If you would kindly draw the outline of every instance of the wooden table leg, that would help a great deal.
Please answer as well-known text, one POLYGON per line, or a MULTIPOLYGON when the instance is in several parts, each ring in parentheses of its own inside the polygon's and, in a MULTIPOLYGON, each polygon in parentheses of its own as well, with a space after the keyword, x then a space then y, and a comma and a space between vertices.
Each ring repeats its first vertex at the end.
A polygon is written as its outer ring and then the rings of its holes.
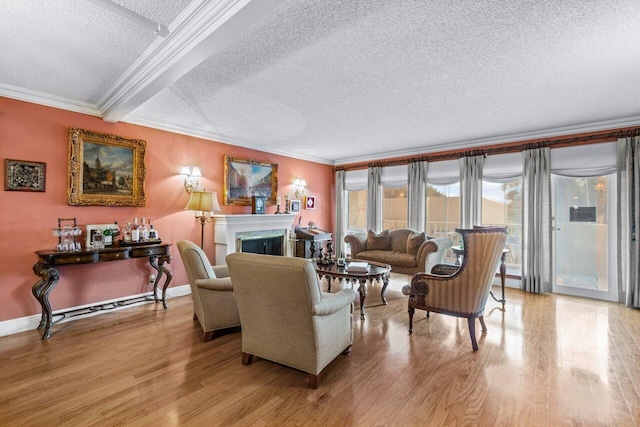
POLYGON ((389 273, 388 273, 382 276, 383 283, 383 286, 381 292, 381 298, 384 305, 387 305, 387 301, 385 297, 385 292, 388 286, 389 282, 389 273))
POLYGON ((166 301, 166 291, 173 277, 172 272, 165 267, 164 264, 170 262, 172 257, 169 253, 158 256, 153 256, 149 258, 149 263, 157 272, 156 278, 154 282, 154 288, 153 292, 154 296, 154 301, 158 302, 157 294, 159 289, 159 284, 162 276, 166 274, 166 278, 162 290, 162 298, 163 308, 166 309, 169 307, 166 301))
POLYGON ((41 320, 37 329, 44 329, 42 339, 49 339, 51 335, 51 331, 53 322, 53 318, 51 306, 48 297, 50 293, 57 284, 59 277, 59 273, 55 268, 47 266, 38 262, 33 268, 35 274, 42 278, 32 286, 32 293, 39 303, 40 303, 42 310, 41 320))
POLYGON ((366 296, 367 292, 367 288, 366 283, 367 282, 366 278, 359 280, 359 286, 358 290, 360 297, 361 320, 364 320, 365 316, 364 315, 364 303, 366 296))

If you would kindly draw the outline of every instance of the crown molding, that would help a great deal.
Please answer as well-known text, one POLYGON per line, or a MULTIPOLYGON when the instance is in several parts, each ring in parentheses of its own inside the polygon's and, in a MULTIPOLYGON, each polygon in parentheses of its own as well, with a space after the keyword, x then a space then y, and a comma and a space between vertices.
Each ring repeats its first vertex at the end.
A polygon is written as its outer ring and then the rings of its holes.
POLYGON ((105 121, 114 122, 121 120, 132 111, 185 74, 236 39, 250 27, 286 0, 221 0, 193 2, 178 16, 170 26, 171 33, 165 38, 158 38, 150 46, 114 84, 97 105, 105 121))
POLYGON ((399 157, 417 156, 446 151, 457 150, 455 149, 464 150, 501 144, 556 137, 578 134, 618 129, 622 128, 640 126, 640 116, 634 116, 632 117, 568 126, 545 129, 528 132, 468 140, 458 141, 430 146, 425 146, 422 148, 381 153, 370 156, 361 156, 339 159, 334 162, 336 166, 375 161, 386 160, 399 157))
POLYGON ((209 130, 199 129, 191 127, 185 127, 181 125, 148 117, 138 114, 130 114, 122 121, 124 122, 152 128, 199 138, 215 142, 249 149, 315 163, 324 164, 335 166, 335 162, 329 159, 296 155, 289 152, 277 150, 272 150, 248 141, 213 132, 209 130))
POLYGON ((58 96, 6 84, 0 82, 0 96, 46 106, 75 112, 100 117, 101 115, 99 111, 95 105, 58 96))

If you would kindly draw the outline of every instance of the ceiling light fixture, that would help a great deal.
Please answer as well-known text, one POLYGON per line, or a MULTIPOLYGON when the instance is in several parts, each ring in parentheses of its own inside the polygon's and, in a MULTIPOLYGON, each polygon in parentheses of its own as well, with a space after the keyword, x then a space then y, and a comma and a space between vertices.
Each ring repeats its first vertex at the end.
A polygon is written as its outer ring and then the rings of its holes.
POLYGON ((166 37, 170 32, 167 26, 151 20, 137 13, 123 7, 108 0, 85 0, 93 4, 130 21, 154 31, 155 34, 161 37, 166 37))

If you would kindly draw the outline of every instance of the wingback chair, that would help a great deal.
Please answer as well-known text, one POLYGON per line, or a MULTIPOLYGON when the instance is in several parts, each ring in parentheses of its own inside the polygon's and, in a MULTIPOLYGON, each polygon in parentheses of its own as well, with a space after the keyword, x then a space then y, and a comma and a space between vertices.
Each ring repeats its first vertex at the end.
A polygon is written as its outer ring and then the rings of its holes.
POLYGON ((238 305, 242 327, 242 364, 249 365, 256 356, 291 367, 308 373, 309 386, 314 389, 318 387, 322 370, 341 353, 349 354, 352 342, 352 304, 355 298, 355 292, 348 288, 332 294, 321 292, 316 271, 309 260, 299 258, 241 253, 231 253, 226 259, 234 286, 234 292, 238 305))
MULTIPOLYGON (((403 294, 409 295, 408 307, 409 317, 409 334, 413 329, 413 316, 416 308, 427 311, 427 317, 431 311, 459 317, 467 318, 470 336, 473 350, 478 350, 475 332, 475 319, 478 318, 482 327, 482 331, 486 333, 486 326, 483 317, 485 307, 492 283, 506 240, 506 227, 484 227, 471 229, 456 229, 462 235, 465 252, 462 264, 458 270, 457 266, 450 275, 419 273, 412 278, 411 284, 403 287, 403 294)), ((435 266, 432 272, 441 271, 448 271, 435 266)))
POLYGON ((240 326, 240 319, 236 302, 233 296, 233 289, 227 266, 212 266, 202 249, 189 240, 181 240, 177 244, 188 277, 193 301, 194 319, 198 320, 204 332, 204 342, 212 340, 216 331, 240 326))

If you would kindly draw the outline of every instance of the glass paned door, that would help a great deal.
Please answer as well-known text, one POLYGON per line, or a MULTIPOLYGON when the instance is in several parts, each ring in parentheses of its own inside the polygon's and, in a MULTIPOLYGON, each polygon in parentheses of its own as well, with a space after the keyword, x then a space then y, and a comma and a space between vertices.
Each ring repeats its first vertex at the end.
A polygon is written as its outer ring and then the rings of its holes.
POLYGON ((615 258, 616 220, 615 210, 616 198, 615 174, 603 176, 591 177, 578 177, 552 176, 553 206, 554 272, 553 292, 614 301, 617 297, 615 258))

